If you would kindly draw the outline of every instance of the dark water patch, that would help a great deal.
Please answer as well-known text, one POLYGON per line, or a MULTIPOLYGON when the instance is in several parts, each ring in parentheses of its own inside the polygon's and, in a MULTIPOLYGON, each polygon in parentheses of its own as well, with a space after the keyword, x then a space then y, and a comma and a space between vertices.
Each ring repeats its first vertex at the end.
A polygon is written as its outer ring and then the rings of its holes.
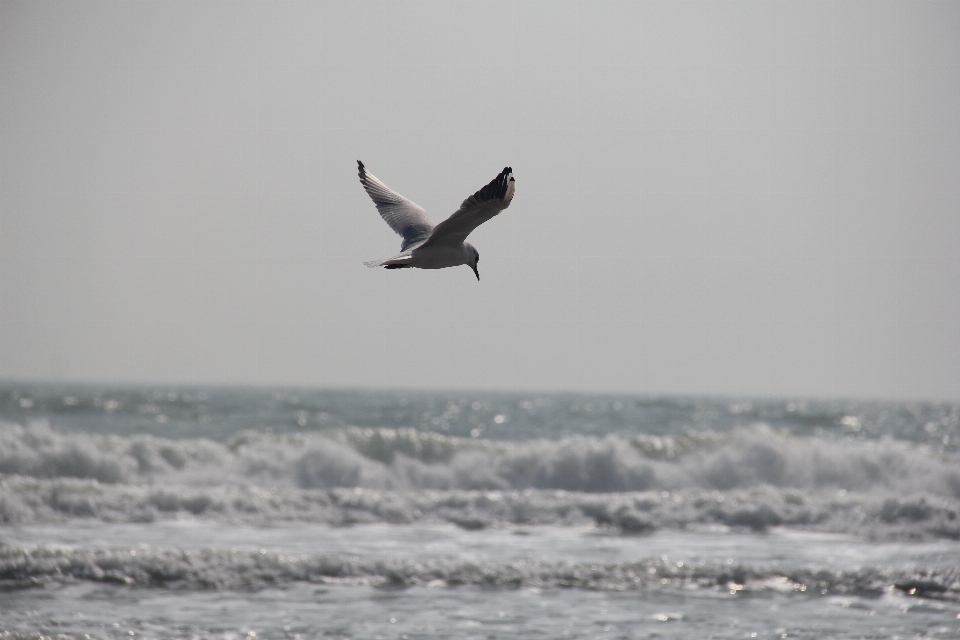
POLYGON ((25 424, 33 420, 45 420, 58 430, 122 435, 149 434, 171 438, 207 438, 223 441, 246 429, 276 433, 337 430, 348 427, 408 429, 498 440, 555 439, 574 435, 641 434, 676 437, 691 431, 725 432, 758 422, 797 435, 861 439, 895 438, 955 451, 960 443, 960 403, 673 397, 599 394, 495 392, 452 392, 220 387, 152 387, 9 383, 0 383, 0 419, 25 424))

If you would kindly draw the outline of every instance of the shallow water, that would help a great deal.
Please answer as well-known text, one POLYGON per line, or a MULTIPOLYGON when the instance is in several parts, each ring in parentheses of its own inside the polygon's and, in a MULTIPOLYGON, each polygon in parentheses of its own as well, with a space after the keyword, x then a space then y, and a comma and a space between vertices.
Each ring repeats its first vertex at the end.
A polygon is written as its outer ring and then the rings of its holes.
POLYGON ((23 592, 3 596, 4 616, 8 637, 17 637, 23 628, 35 633, 98 637, 339 638, 773 638, 956 638, 956 608, 937 602, 918 604, 896 594, 874 598, 765 595, 750 596, 678 591, 631 593, 525 589, 492 590, 475 587, 441 588, 420 587, 386 590, 369 587, 320 587, 299 585, 282 589, 270 588, 251 593, 199 592, 188 597, 166 591, 83 585, 62 586, 40 598, 23 592))
POLYGON ((844 572, 874 566, 903 570, 922 568, 941 569, 960 567, 960 543, 952 540, 930 540, 922 542, 869 542, 852 535, 815 533, 778 528, 762 534, 716 530, 702 531, 661 531, 646 535, 626 535, 592 526, 540 526, 469 531, 450 524, 400 526, 375 524, 340 527, 298 523, 275 526, 233 525, 195 520, 180 520, 143 524, 76 523, 67 528, 60 525, 12 526, 0 532, 0 545, 22 549, 172 549, 193 550, 214 549, 294 555, 326 555, 386 559, 437 560, 496 564, 527 560, 546 562, 614 563, 647 558, 668 558, 673 562, 706 565, 739 565, 813 569, 824 567, 844 572))

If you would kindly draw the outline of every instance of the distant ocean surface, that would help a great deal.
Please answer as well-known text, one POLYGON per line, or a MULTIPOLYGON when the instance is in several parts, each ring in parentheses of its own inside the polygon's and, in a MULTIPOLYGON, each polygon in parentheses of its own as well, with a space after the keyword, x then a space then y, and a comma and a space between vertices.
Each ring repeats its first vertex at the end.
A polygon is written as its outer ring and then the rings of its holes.
POLYGON ((519 393, 171 387, 167 388, 1 383, 0 388, 0 638, 683 638, 960 638, 960 403, 874 402, 519 393))

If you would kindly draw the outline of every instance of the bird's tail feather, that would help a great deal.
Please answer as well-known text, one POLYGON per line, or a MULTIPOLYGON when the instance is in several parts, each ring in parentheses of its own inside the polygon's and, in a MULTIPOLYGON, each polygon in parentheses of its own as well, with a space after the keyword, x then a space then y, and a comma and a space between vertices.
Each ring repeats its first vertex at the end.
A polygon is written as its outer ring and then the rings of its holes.
POLYGON ((399 268, 410 267, 409 263, 412 257, 409 253, 402 253, 392 257, 379 260, 367 261, 363 263, 368 267, 373 268, 381 266, 394 269, 399 268))

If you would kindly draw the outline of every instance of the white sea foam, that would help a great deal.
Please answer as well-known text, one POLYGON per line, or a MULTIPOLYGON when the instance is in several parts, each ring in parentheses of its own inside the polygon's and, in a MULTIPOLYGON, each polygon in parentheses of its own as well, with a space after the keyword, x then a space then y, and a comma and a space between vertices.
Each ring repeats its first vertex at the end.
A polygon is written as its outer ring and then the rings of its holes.
POLYGON ((536 588, 564 587, 614 591, 672 588, 709 588, 724 591, 790 591, 829 594, 879 595, 893 588, 912 595, 954 600, 960 599, 960 570, 953 568, 925 569, 863 569, 842 571, 753 567, 741 565, 673 563, 662 557, 607 563, 580 563, 522 560, 500 563, 473 562, 453 559, 373 559, 338 556, 280 554, 266 551, 151 549, 122 549, 98 550, 38 548, 29 550, 0 548, 0 584, 9 589, 38 586, 53 582, 88 581, 131 585, 213 589, 259 588, 297 582, 385 586, 442 585, 446 586, 469 585, 536 588))
POLYGON ((142 637, 198 636, 465 637, 539 635, 700 637, 730 623, 729 636, 859 637, 880 628, 904 637, 953 630, 960 587, 960 408, 959 404, 644 398, 575 395, 394 393, 311 390, 83 388, 7 385, 0 390, 0 419, 20 424, 0 425, 0 614, 7 637, 142 637), (415 587, 380 593, 375 587, 415 587))
POLYGON ((28 426, 0 425, 0 521, 11 523, 58 521, 78 517, 126 523, 184 516, 247 522, 295 521, 332 523, 446 521, 471 529, 510 524, 593 522, 631 532, 715 525, 760 530, 779 525, 901 538, 937 537, 960 538, 960 465, 956 459, 919 445, 891 440, 854 442, 784 436, 761 425, 724 434, 711 433, 673 438, 604 436, 511 442, 453 438, 410 430, 347 429, 328 433, 269 435, 247 431, 224 443, 201 439, 172 440, 150 436, 114 436, 58 433, 39 423, 28 426))
POLYGON ((854 441, 782 435, 761 424, 723 434, 706 433, 675 437, 573 436, 557 440, 501 441, 456 438, 404 429, 348 429, 329 432, 270 435, 247 430, 224 443, 203 439, 167 439, 147 435, 127 436, 57 433, 39 422, 26 427, 13 424, 0 424, 0 473, 41 478, 86 478, 109 484, 150 482, 194 486, 244 483, 301 488, 357 487, 392 490, 419 489, 458 489, 501 490, 533 488, 591 492, 662 490, 693 488, 724 490, 765 486, 808 490, 889 491, 899 494, 921 493, 960 498, 960 457, 901 440, 854 441))

